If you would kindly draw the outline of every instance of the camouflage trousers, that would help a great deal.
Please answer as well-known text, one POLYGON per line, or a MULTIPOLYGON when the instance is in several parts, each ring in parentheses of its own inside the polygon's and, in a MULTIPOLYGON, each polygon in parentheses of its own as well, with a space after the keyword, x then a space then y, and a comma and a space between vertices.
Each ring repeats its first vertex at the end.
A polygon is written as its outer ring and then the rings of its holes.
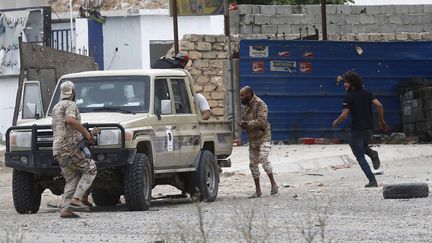
POLYGON ((56 156, 55 158, 61 166, 62 174, 66 182, 65 186, 62 200, 63 210, 68 210, 70 201, 73 197, 81 200, 91 186, 96 176, 97 172, 95 161, 85 158, 84 154, 80 150, 80 153, 77 153, 71 157, 67 156, 56 156))
POLYGON ((270 142, 264 142, 259 145, 259 147, 249 147, 249 155, 250 163, 249 165, 251 172, 253 178, 259 178, 260 174, 259 168, 259 164, 262 164, 263 169, 264 169, 267 174, 272 174, 272 167, 269 161, 268 162, 268 157, 271 149, 271 145, 270 142))

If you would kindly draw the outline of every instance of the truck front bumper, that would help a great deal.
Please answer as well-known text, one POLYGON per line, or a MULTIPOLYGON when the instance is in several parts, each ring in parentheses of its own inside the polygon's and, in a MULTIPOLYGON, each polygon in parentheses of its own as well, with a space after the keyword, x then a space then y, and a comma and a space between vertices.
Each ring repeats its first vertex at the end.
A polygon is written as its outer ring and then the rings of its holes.
MULTIPOLYGON (((61 171, 59 164, 53 157, 51 149, 46 151, 23 151, 5 152, 5 165, 8 167, 40 175, 53 176, 59 176, 61 171)), ((136 149, 111 148, 109 149, 92 149, 92 158, 96 163, 98 171, 100 170, 132 164, 136 153, 136 149)))

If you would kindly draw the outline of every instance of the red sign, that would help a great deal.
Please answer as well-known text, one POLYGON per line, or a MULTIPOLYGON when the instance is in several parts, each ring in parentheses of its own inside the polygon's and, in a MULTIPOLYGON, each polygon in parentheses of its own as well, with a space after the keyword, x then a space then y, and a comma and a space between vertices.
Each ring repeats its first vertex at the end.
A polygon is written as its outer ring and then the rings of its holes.
POLYGON ((263 73, 264 71, 264 62, 262 61, 256 61, 252 62, 252 72, 255 73, 263 73))

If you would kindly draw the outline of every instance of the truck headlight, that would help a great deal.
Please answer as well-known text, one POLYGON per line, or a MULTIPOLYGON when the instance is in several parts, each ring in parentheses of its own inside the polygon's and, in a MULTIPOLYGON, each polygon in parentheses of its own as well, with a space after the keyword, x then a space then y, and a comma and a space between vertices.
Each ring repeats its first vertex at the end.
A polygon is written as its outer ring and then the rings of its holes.
POLYGON ((12 131, 10 134, 9 140, 9 144, 12 151, 15 147, 18 150, 22 150, 26 149, 30 150, 31 148, 31 132, 27 131, 12 131))
POLYGON ((117 145, 121 144, 121 131, 117 129, 103 129, 100 134, 99 137, 99 145, 103 146, 106 145, 117 145))

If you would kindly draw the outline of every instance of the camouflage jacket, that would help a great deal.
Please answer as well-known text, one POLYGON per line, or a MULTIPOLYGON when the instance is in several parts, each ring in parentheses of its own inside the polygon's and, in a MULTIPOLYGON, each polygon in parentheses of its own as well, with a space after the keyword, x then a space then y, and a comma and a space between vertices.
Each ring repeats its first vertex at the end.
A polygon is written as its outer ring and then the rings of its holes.
POLYGON ((250 102, 242 111, 242 120, 247 122, 247 130, 249 138, 249 142, 251 147, 259 147, 259 145, 265 142, 271 142, 271 128, 268 122, 268 109, 266 103, 259 98, 255 95, 250 102))
POLYGON ((70 126, 66 124, 66 118, 71 117, 76 118, 80 123, 81 117, 78 108, 74 102, 69 100, 62 100, 56 104, 53 109, 52 114, 53 143, 53 155, 69 155, 75 150, 76 146, 82 137, 81 133, 70 126))

